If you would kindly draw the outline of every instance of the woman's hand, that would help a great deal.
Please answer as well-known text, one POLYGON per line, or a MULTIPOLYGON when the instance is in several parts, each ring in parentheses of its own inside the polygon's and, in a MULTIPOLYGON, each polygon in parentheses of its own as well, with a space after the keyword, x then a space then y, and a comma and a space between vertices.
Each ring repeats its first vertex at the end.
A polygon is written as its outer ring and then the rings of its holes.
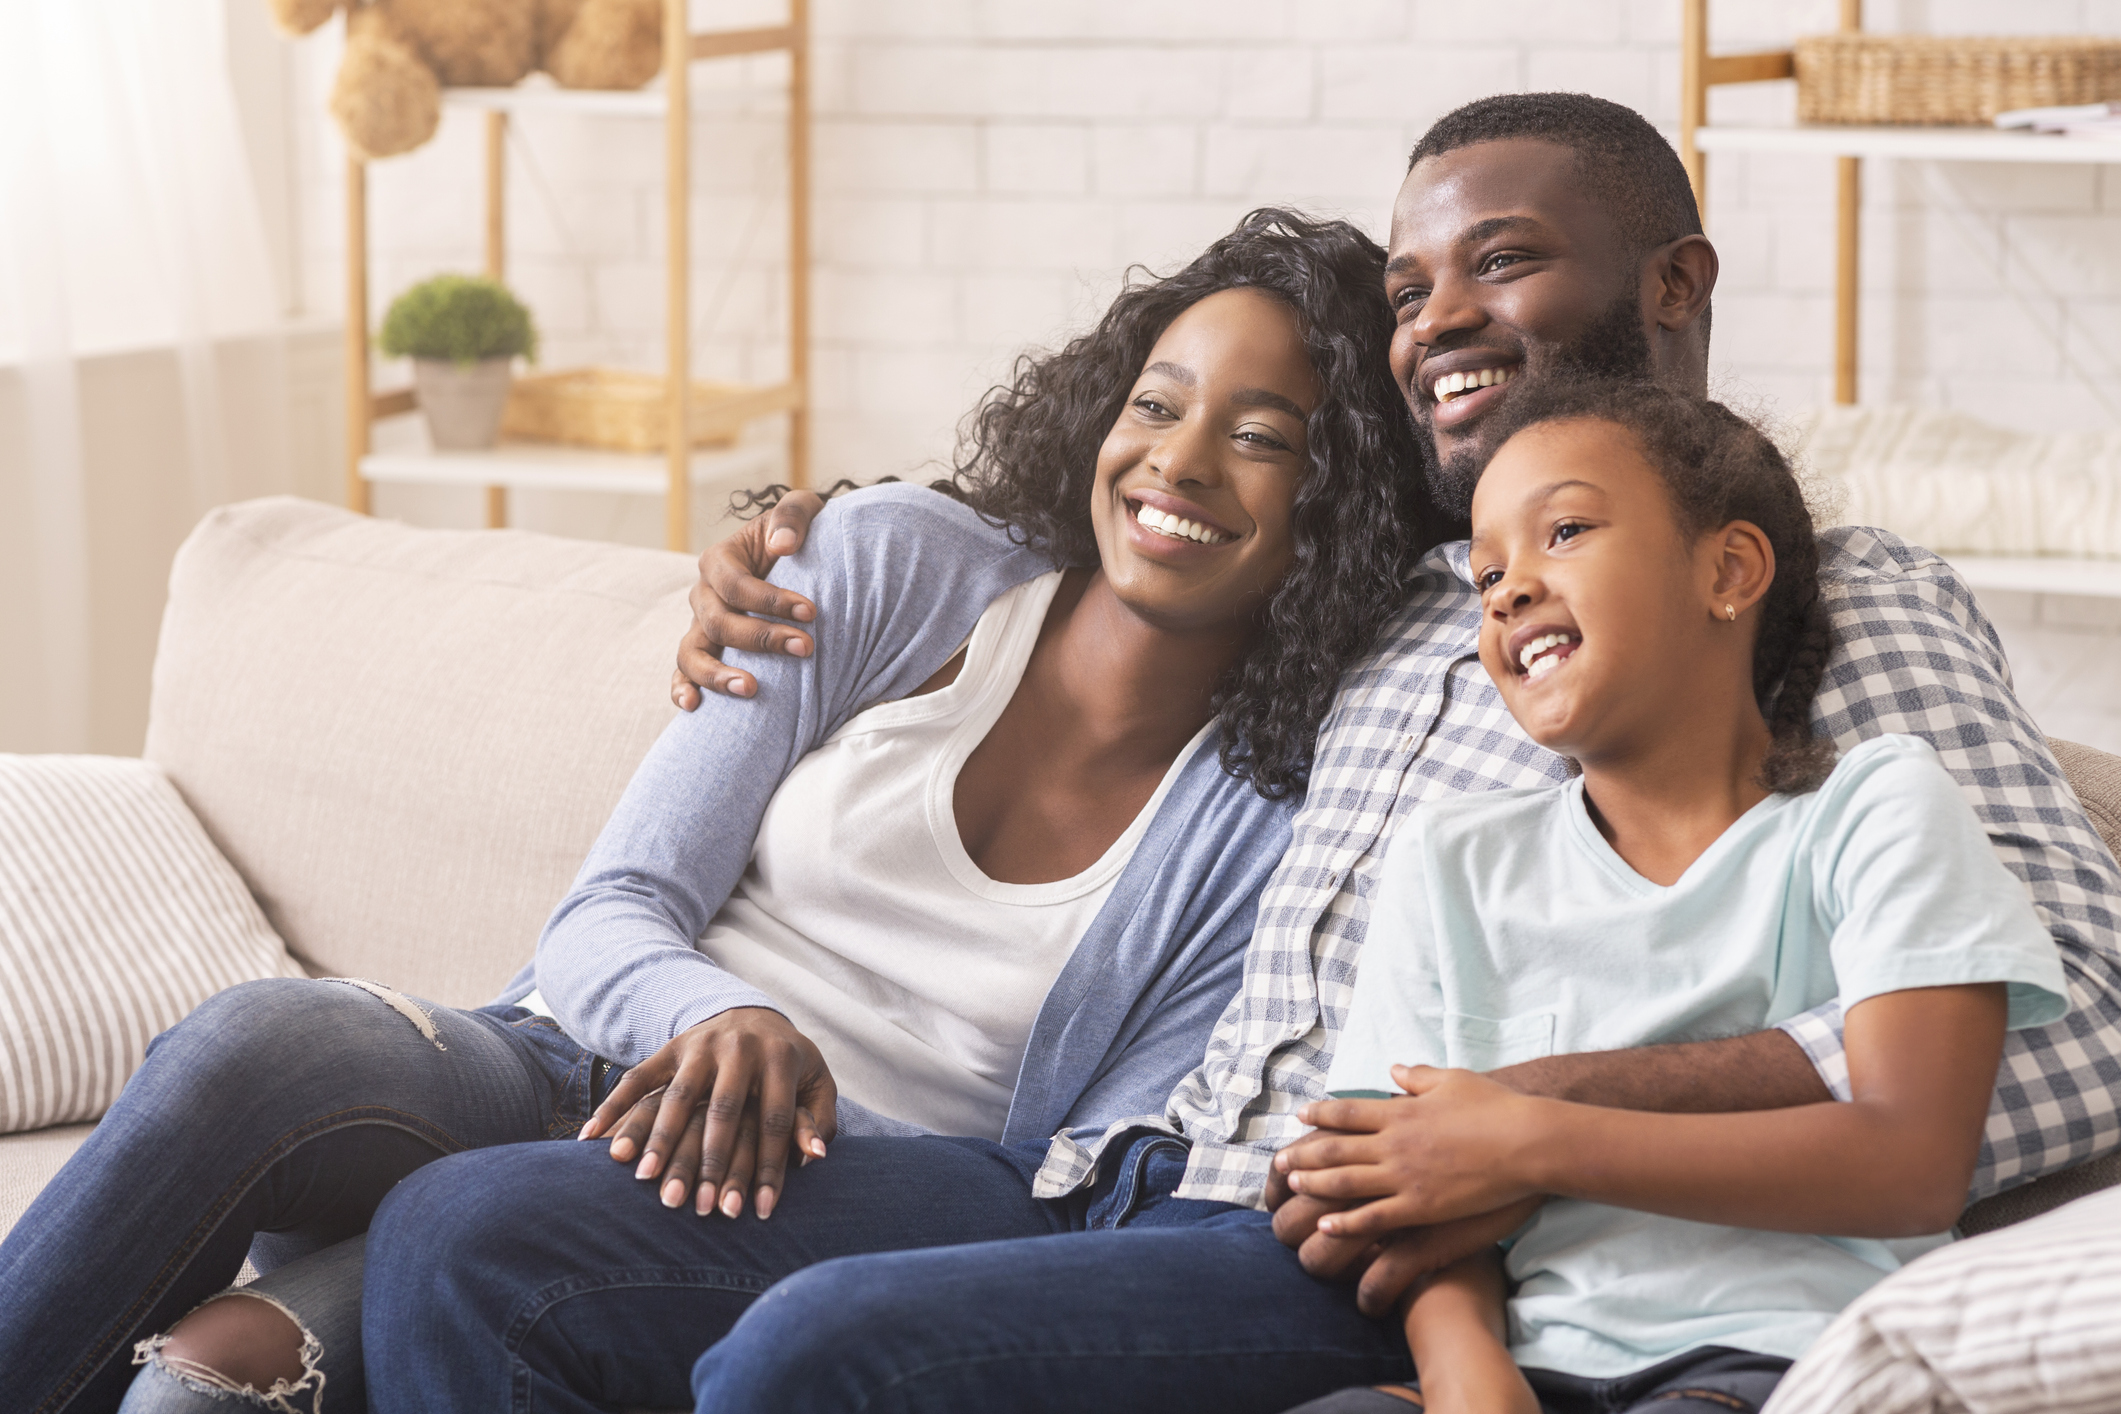
POLYGON ((1535 1197, 1539 1190, 1527 1179, 1528 1159, 1540 1146, 1542 1101, 1521 1095, 1475 1072, 1425 1067, 1394 1067, 1392 1078, 1410 1093, 1387 1100, 1328 1100, 1304 1106, 1298 1118, 1321 1129, 1282 1150, 1273 1161, 1294 1193, 1343 1207, 1318 1215, 1315 1227, 1343 1253, 1349 1243, 1373 1244, 1399 1229, 1430 1226, 1488 1214, 1535 1197))
POLYGON ((735 1007, 681 1033, 621 1079, 580 1132, 584 1140, 609 1136, 612 1159, 628 1163, 640 1154, 635 1176, 645 1180, 662 1176, 661 1199, 668 1208, 683 1206, 697 1182, 696 1212, 739 1216, 746 1196, 756 1188, 755 1208, 762 1219, 769 1217, 781 1189, 791 1142, 804 1163, 826 1155, 826 1143, 836 1132, 836 1087, 817 1047, 777 1011, 735 1007))
POLYGON ((775 588, 764 580, 779 558, 798 552, 824 500, 811 491, 792 491, 767 513, 703 552, 699 560, 700 578, 689 595, 695 622, 681 640, 672 681, 672 702, 689 713, 700 704, 702 688, 737 697, 753 696, 758 683, 749 673, 727 667, 716 655, 728 648, 808 657, 814 646, 809 636, 784 624, 760 623, 752 614, 804 622, 815 620, 816 606, 801 596, 775 588))

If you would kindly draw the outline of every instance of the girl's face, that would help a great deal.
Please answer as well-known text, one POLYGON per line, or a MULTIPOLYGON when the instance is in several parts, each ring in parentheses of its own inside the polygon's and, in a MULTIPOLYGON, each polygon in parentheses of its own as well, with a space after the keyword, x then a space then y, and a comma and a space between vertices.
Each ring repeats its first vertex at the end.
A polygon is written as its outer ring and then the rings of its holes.
POLYGON ((1665 486, 1627 431, 1607 422, 1582 419, 1537 425, 1511 438, 1488 465, 1474 493, 1470 568, 1482 594, 1481 659, 1513 715, 1535 742, 1588 764, 1638 753, 1709 703, 1751 702, 1752 609, 1772 578, 1772 552, 1758 529, 1743 521, 1691 538, 1681 533, 1665 486))
POLYGON ((1163 628, 1182 631, 1225 626, 1253 618, 1285 574, 1293 555, 1290 515, 1306 462, 1305 422, 1321 396, 1293 310, 1269 295, 1239 287, 1209 295, 1178 315, 1156 343, 1099 452, 1092 497, 1092 518, 1103 570, 1123 604, 1163 628))

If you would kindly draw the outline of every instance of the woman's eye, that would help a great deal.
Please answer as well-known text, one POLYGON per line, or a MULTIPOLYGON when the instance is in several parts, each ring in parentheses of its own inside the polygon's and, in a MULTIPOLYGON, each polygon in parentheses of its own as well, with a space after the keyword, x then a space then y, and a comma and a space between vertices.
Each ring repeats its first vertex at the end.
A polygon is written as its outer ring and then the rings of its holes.
POLYGON ((1170 408, 1160 399, 1154 395, 1145 394, 1134 399, 1134 406, 1139 410, 1152 416, 1165 417, 1174 416, 1170 408))
POLYGON ((1247 428, 1232 434, 1235 440, 1246 441, 1254 445, 1265 449, 1283 451, 1289 450, 1288 444, 1280 439, 1259 430, 1247 428))

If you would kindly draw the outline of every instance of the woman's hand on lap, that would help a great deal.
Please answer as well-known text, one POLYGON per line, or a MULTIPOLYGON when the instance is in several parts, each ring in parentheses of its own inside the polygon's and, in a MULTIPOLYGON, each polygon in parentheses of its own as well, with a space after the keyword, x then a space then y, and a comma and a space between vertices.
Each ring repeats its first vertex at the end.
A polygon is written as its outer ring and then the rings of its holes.
POLYGON ((717 655, 728 648, 808 657, 814 646, 809 636, 784 624, 760 622, 753 614, 804 622, 815 621, 816 607, 807 599, 764 582, 777 560, 800 549, 823 500, 811 491, 792 491, 766 513, 704 551, 699 558, 700 577, 689 595, 694 621, 681 640, 672 681, 672 700, 682 710, 690 712, 700 704, 702 690, 749 698, 758 690, 755 677, 724 664, 717 655))
POLYGON ((836 1087, 817 1047, 778 1012, 763 1008, 733 1008, 679 1034, 622 1078, 584 1127, 581 1139, 609 1138, 613 1160, 632 1163, 638 1153, 637 1178, 662 1178, 661 1197, 667 1207, 680 1208, 691 1196, 700 1215, 718 1210, 734 1218, 755 1189, 754 1205, 761 1219, 769 1216, 782 1188, 791 1144, 803 1163, 826 1156, 826 1144, 836 1131, 836 1087))

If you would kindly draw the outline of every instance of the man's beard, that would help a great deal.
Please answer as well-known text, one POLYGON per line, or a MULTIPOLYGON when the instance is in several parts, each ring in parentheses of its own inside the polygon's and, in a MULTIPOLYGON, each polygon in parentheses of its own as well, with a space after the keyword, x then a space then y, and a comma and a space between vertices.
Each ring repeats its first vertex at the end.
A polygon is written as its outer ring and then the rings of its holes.
MULTIPOLYGON (((1524 366, 1511 381, 1510 398, 1537 396, 1541 382, 1566 378, 1648 378, 1651 373, 1651 347, 1643 323, 1639 295, 1631 292, 1620 296, 1566 345, 1527 345, 1524 366)), ((1437 454, 1432 417, 1423 442, 1427 481, 1434 505, 1455 523, 1468 521, 1474 489, 1495 449, 1478 429, 1446 458, 1437 454)))

